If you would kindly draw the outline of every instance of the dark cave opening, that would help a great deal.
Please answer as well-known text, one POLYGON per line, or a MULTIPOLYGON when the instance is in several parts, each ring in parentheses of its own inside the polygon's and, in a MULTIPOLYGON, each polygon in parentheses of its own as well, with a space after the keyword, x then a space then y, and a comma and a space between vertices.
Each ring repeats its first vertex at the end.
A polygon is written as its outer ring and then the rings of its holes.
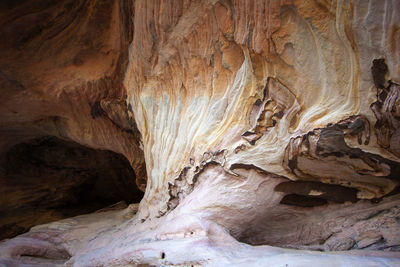
POLYGON ((49 222, 92 212, 121 201, 128 203, 137 203, 143 198, 143 192, 139 190, 136 184, 136 177, 134 171, 125 157, 112 151, 100 150, 89 148, 74 142, 47 136, 15 145, 1 158, 0 167, 0 240, 18 235, 27 231, 33 226, 49 222))

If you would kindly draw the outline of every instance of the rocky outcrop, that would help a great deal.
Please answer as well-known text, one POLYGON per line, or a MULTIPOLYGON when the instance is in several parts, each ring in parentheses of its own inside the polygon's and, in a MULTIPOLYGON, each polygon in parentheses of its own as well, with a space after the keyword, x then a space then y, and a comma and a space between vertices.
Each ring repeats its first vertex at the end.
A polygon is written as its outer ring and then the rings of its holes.
POLYGON ((1 150, 5 156, 11 147, 28 139, 46 135, 60 137, 96 149, 106 149, 125 155, 134 170, 137 186, 145 192, 139 205, 77 217, 32 228, 29 232, 1 244, 0 255, 4 264, 60 264, 79 266, 192 265, 278 266, 343 265, 399 265, 400 228, 399 159, 399 18, 400 6, 397 1, 286 1, 242 0, 154 1, 138 0, 131 4, 125 1, 64 1, 37 6, 33 1, 4 4, 8 10, 0 19, 5 40, 1 45, 4 56, 0 68, 5 97, 1 121, 1 150))
POLYGON ((322 4, 318 2, 240 1, 236 3, 227 1, 182 3, 173 6, 146 3, 139 1, 134 8, 149 10, 134 17, 136 27, 129 60, 137 63, 128 65, 125 83, 139 129, 143 136, 144 151, 150 183, 147 188, 140 213, 143 218, 158 216, 177 204, 175 195, 171 198, 171 189, 185 173, 187 184, 181 188, 183 196, 192 190, 196 174, 216 156, 222 158, 221 166, 229 173, 233 164, 253 165, 267 172, 284 176, 292 180, 304 180, 339 185, 356 189, 358 199, 379 198, 391 192, 398 185, 397 174, 398 159, 395 153, 396 105, 396 84, 399 80, 396 41, 396 4, 389 1, 381 4, 364 2, 331 2, 322 4), (391 150, 388 144, 393 137, 391 150))

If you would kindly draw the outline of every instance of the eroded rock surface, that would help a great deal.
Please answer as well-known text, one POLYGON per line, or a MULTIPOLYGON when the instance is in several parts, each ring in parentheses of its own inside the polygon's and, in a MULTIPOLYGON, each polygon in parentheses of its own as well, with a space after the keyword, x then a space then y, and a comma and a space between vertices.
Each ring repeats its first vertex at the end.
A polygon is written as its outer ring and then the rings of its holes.
POLYGON ((125 201, 129 203, 139 202, 143 194, 137 187, 135 181, 135 174, 128 162, 123 156, 109 151, 89 149, 73 142, 58 139, 54 137, 44 137, 16 145, 8 151, 1 165, 5 169, 1 176, 0 209, 1 239, 15 236, 28 230, 33 226, 61 219, 91 212, 119 201, 125 201))
POLYGON ((3 264, 58 264, 82 266, 192 265, 229 266, 307 266, 370 265, 395 266, 400 264, 400 151, 400 65, 400 2, 393 0, 375 1, 219 0, 146 1, 65 1, 38 3, 34 1, 4 2, 0 19, 1 48, 0 77, 4 95, 0 109, 0 152, 6 155, 12 147, 29 139, 45 136, 61 137, 95 149, 107 149, 124 155, 134 169, 137 186, 145 192, 139 206, 87 215, 35 227, 31 231, 1 244, 0 255, 3 264))
POLYGON ((53 136, 70 140, 95 149, 110 150, 123 155, 128 159, 140 179, 145 179, 144 159, 142 151, 139 147, 139 135, 133 117, 127 120, 128 107, 125 102, 126 94, 122 81, 127 64, 128 46, 132 39, 132 26, 131 19, 133 6, 130 1, 31 1, 3 1, 0 6, 0 83, 2 95, 0 99, 0 153, 4 154, 13 146, 22 142, 44 136, 53 136))

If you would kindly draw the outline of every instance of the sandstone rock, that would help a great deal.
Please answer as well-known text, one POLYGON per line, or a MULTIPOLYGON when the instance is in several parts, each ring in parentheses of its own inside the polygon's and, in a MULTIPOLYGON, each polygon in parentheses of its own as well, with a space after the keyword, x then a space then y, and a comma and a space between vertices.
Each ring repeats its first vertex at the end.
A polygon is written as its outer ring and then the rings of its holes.
POLYGON ((0 217, 1 229, 0 238, 11 237, 29 230, 30 227, 52 221, 81 214, 89 213, 120 200, 128 202, 138 202, 143 196, 135 184, 135 173, 130 167, 129 162, 121 155, 107 151, 90 149, 72 142, 61 140, 54 137, 43 137, 29 142, 16 145, 7 152, 5 161, 2 165, 5 169, 4 176, 0 177, 2 187, 0 191, 0 217))
MULTIPOLYGON (((400 264, 400 196, 399 192, 400 158, 399 145, 400 75, 399 56, 400 2, 391 0, 376 1, 218 0, 147 1, 143 0, 70 1, 42 2, 26 0, 21 2, 6 1, 1 5, 0 26, 0 84, 3 94, 0 110, 0 159, 4 160, 14 148, 29 140, 50 136, 72 141, 97 150, 109 150, 124 155, 133 169, 137 187, 145 191, 140 204, 123 209, 111 209, 34 227, 28 232, 0 244, 0 259, 3 264, 86 266, 195 265, 222 266, 377 266, 395 266, 400 264)), ((99 179, 110 188, 120 177, 99 179)), ((8 179, 3 165, 0 175, 8 179)), ((58 163, 66 164, 70 161, 60 158, 58 163)), ((94 160, 104 166, 108 165, 102 160, 94 160)), ((89 166, 92 161, 78 163, 89 166)))

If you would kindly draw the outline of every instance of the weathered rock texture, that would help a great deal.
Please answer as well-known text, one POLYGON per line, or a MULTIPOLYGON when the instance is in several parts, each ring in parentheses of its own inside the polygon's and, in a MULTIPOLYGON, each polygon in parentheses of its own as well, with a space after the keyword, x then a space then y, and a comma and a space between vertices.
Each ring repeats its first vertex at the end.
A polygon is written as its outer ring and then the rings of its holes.
POLYGON ((400 48, 400 2, 394 0, 310 1, 282 0, 112 1, 47 1, 4 2, 0 19, 2 41, 0 45, 2 89, 0 150, 6 155, 14 145, 39 136, 53 136, 71 140, 94 149, 107 149, 125 155, 135 172, 136 183, 145 193, 139 205, 131 205, 123 209, 113 209, 35 227, 29 232, 0 244, 0 256, 4 264, 59 264, 82 266, 193 265, 228 266, 391 266, 400 265, 400 48))
POLYGON ((0 84, 1 88, 0 123, 0 150, 2 154, 16 144, 43 136, 54 136, 70 140, 97 149, 106 149, 122 154, 128 159, 138 176, 145 179, 144 158, 139 146, 137 129, 133 118, 128 118, 128 110, 125 102, 126 94, 122 82, 127 64, 128 47, 132 37, 132 22, 133 8, 130 1, 33 1, 2 1, 0 16, 0 84))

